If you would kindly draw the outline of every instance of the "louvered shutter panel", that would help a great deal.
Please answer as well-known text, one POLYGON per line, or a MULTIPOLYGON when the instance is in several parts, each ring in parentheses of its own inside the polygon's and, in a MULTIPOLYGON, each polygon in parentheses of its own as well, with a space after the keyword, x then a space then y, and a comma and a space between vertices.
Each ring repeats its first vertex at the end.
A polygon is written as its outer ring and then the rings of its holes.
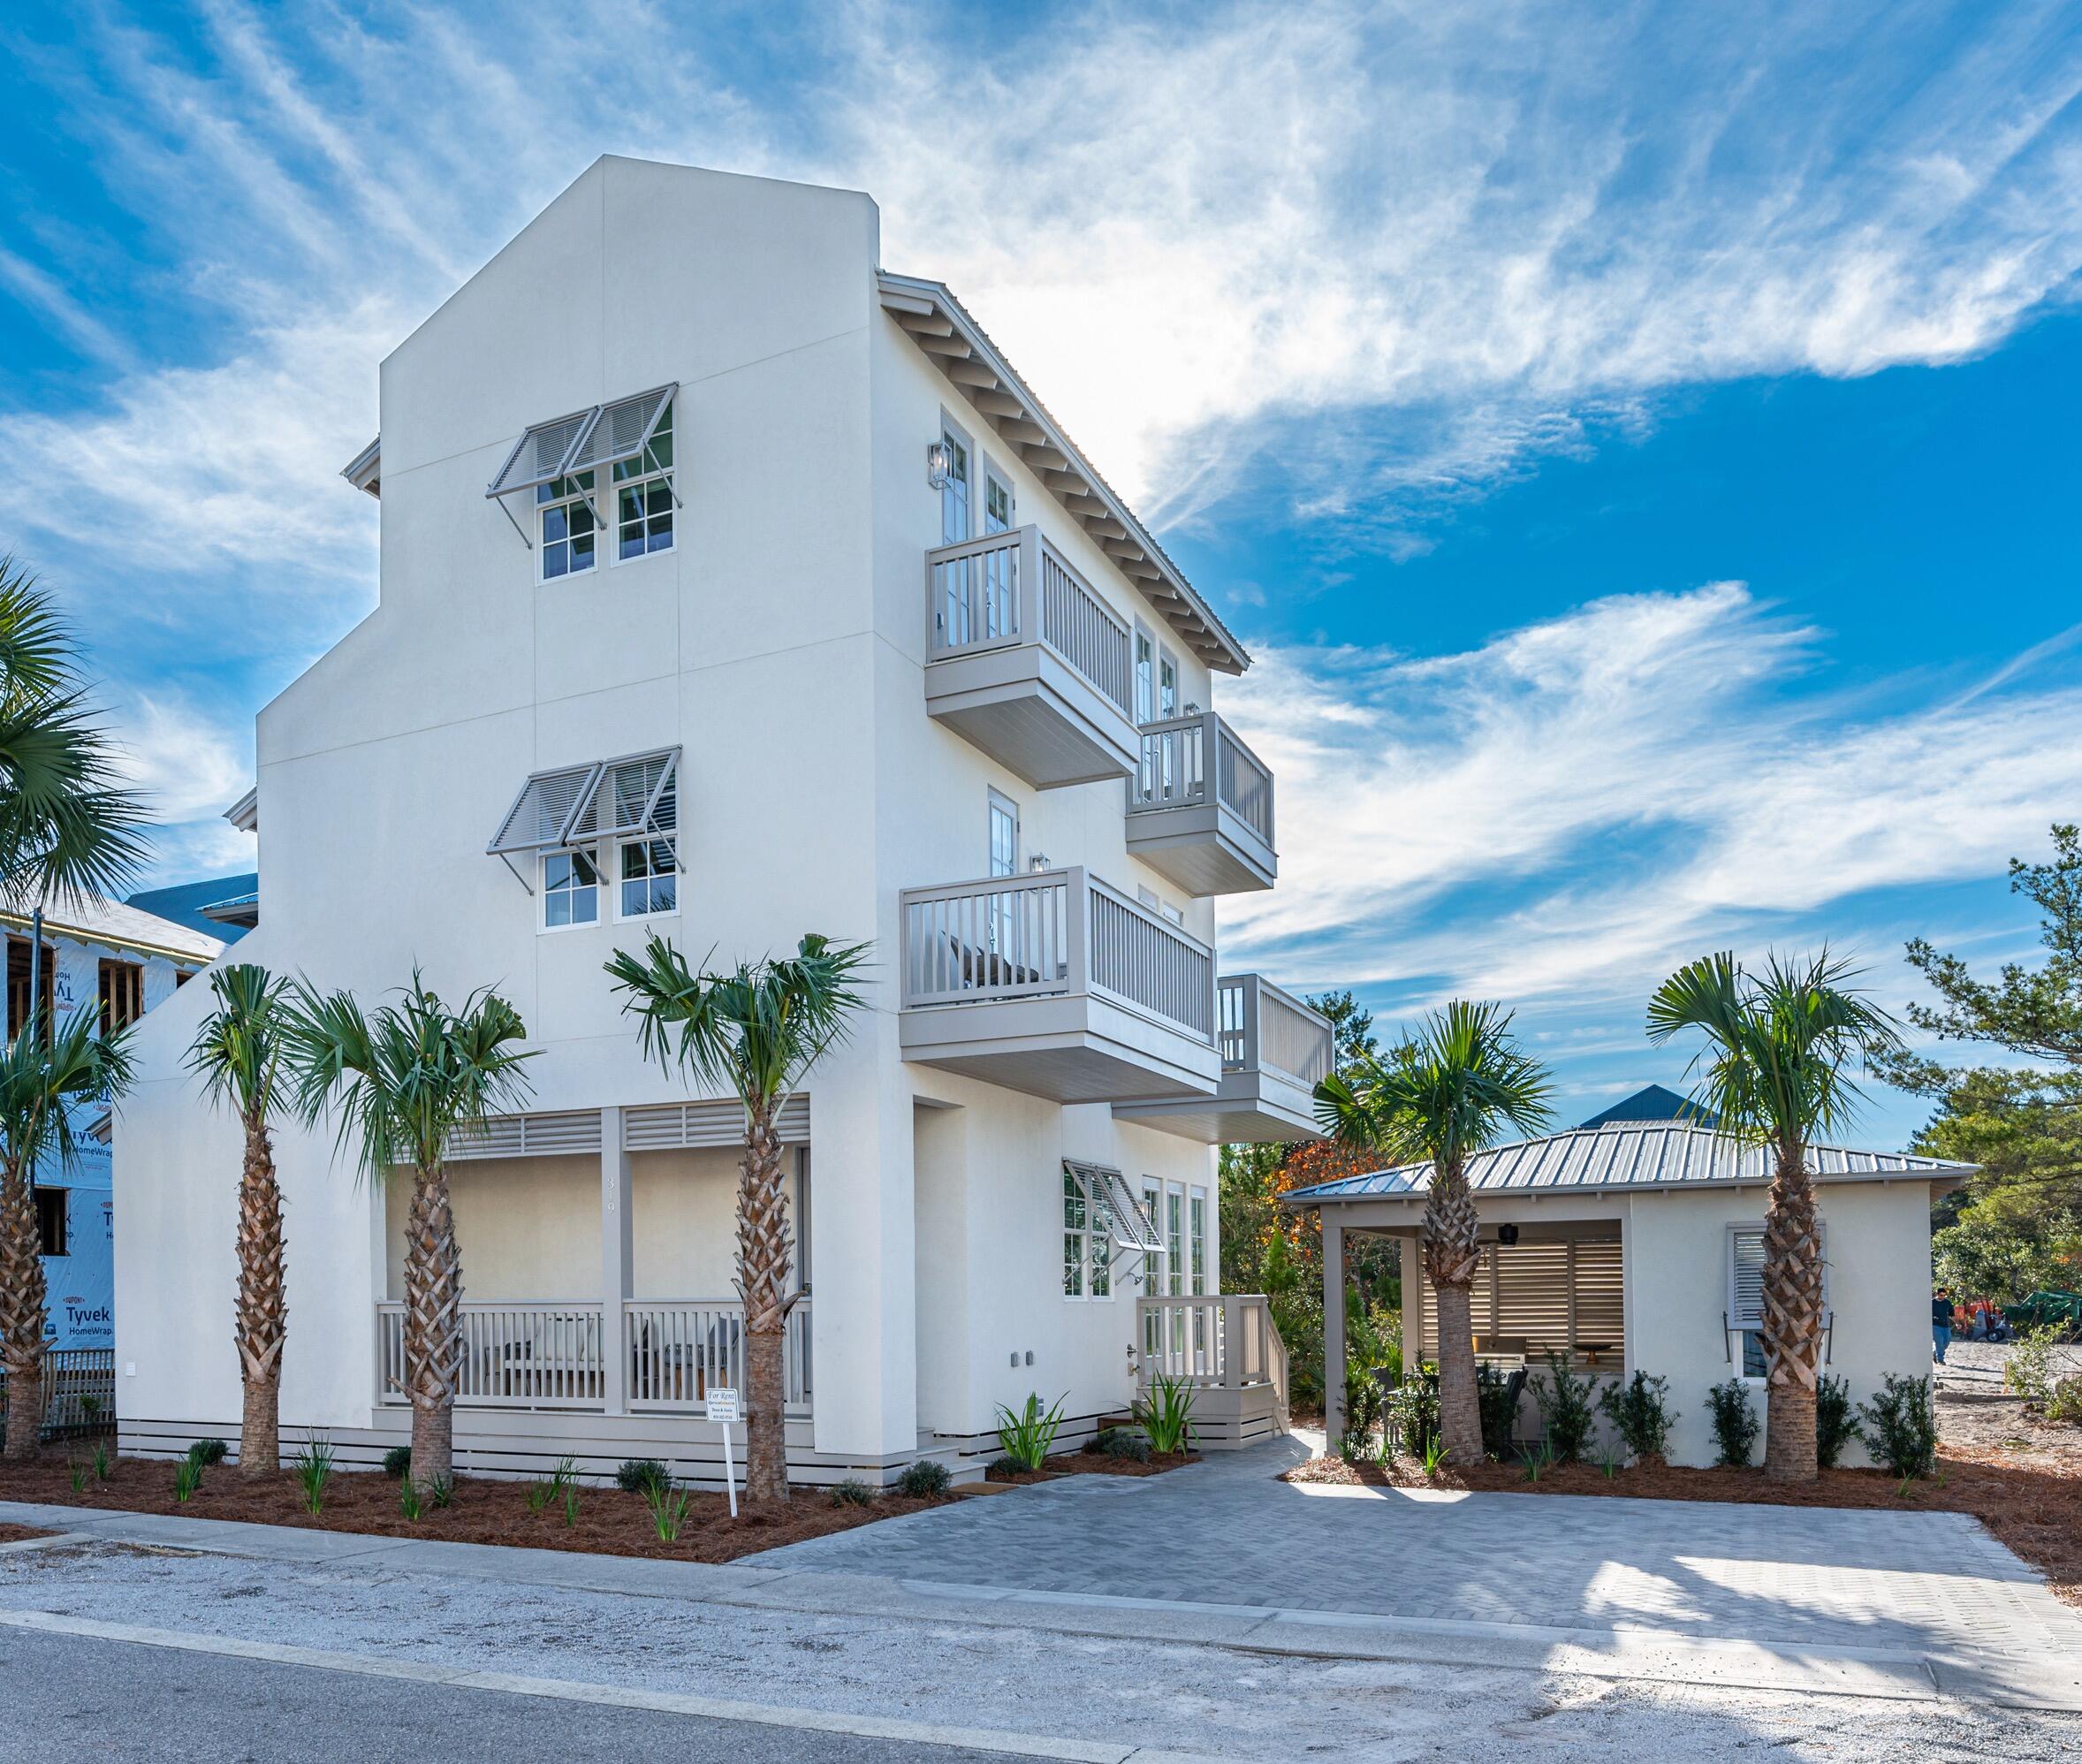
POLYGON ((676 831, 676 764, 679 750, 675 748, 605 764, 578 815, 572 821, 567 838, 572 844, 589 844, 603 839, 634 838, 642 835, 669 836, 676 831))
POLYGON ((557 846, 564 840, 566 826, 574 806, 585 797, 599 770, 596 764, 536 774, 527 780, 486 849, 492 854, 541 850, 557 846))
POLYGON ((580 443, 599 414, 597 407, 530 428, 525 432, 486 490, 489 498, 533 488, 566 474, 566 462, 576 443, 580 443))
POLYGON ((569 470, 581 471, 610 466, 642 454, 676 391, 676 385, 668 385, 607 405, 572 459, 569 470))
POLYGON ((1765 1258, 1765 1240, 1762 1227, 1733 1227, 1728 1233, 1729 1261, 1728 1320, 1730 1329, 1752 1330, 1761 1327, 1761 1291, 1765 1258))

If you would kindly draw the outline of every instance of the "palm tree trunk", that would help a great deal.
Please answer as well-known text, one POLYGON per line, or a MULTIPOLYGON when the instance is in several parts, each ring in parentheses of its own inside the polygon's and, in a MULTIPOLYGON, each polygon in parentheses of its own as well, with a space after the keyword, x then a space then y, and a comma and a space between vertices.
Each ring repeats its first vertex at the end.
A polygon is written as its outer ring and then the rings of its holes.
POLYGON ((280 1362, 287 1331, 281 1202, 264 1116, 248 1119, 239 1195, 239 1270, 234 1333, 245 1390, 239 1462, 245 1477, 271 1475, 280 1464, 279 1400, 280 1362))
POLYGON ((404 1265, 406 1382, 413 1410, 410 1477, 422 1493, 452 1479, 453 1407, 460 1363, 462 1290, 459 1248, 445 1166, 415 1168, 404 1265))
POLYGON ((753 1502, 787 1500, 785 1428, 784 1334, 790 1302, 787 1289, 791 1258, 780 1144, 774 1126, 775 1099, 763 1097, 749 1105, 739 1198, 738 1226, 739 1285, 746 1316, 746 1494, 753 1502))
POLYGON ((28 1458, 37 1451, 43 1405, 42 1380, 47 1296, 33 1189, 28 1172, 11 1161, 0 1170, 0 1364, 5 1370, 6 1417, 4 1453, 8 1459, 28 1458))
POLYGON ((1805 1166, 1805 1146, 1795 1142, 1781 1144, 1767 1205, 1762 1286, 1762 1335, 1767 1365, 1767 1402, 1765 1471, 1769 1480, 1811 1482, 1818 1478, 1815 1418, 1822 1316, 1822 1256, 1812 1183, 1805 1166))
MULTIPOLYGON (((1481 1463, 1484 1452, 1471 1327, 1471 1282, 1479 1262, 1478 1219, 1471 1189, 1459 1163, 1440 1163, 1436 1168, 1427 1196, 1425 1220, 1425 1268, 1434 1290, 1438 1319, 1440 1439, 1448 1462, 1465 1465, 1481 1463)), ((1417 1344, 1406 1344, 1407 1354, 1417 1344)))

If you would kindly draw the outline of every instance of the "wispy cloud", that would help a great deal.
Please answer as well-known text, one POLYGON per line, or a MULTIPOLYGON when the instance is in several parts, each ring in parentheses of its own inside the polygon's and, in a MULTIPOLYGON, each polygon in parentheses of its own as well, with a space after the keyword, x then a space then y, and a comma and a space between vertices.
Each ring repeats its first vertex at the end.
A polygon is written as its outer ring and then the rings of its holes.
POLYGON ((1229 694, 1225 708, 1277 772, 1281 824, 1304 832, 1284 841, 1280 889, 1229 904, 1224 938, 1238 961, 1266 959, 1314 984, 1400 985, 1417 1000, 1466 991, 1516 1000, 1637 1000, 1674 962, 1711 947, 1824 938, 1847 903, 1872 893, 1995 873, 2082 797, 2082 688, 1933 699, 1926 681, 1845 696, 1820 686, 1789 694, 1786 684, 1826 661, 1827 637, 1788 620, 1736 583, 1678 594, 1613 597, 1507 634, 1467 653, 1424 658, 1368 650, 1273 651, 1229 694))

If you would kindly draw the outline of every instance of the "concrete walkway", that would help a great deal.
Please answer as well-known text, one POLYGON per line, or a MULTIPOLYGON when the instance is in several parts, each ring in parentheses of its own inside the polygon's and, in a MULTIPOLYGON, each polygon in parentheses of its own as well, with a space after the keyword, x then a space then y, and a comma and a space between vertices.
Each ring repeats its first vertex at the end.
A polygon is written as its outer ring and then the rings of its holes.
POLYGON ((2082 1623, 2026 1566, 1964 1516, 1497 1494, 1433 1496, 1369 1490, 1309 1490, 1275 1479, 1305 1448, 1284 1441, 1150 1479, 1083 1477, 978 1498, 716 1567, 0 1502, 0 1520, 54 1527, 86 1540, 177 1547, 384 1577, 425 1576, 557 1591, 698 1601, 707 1607, 1181 1643, 1331 1661, 1397 1661, 1649 1683, 1923 1700, 1947 1697, 2020 1708, 2082 1709, 2082 1623))

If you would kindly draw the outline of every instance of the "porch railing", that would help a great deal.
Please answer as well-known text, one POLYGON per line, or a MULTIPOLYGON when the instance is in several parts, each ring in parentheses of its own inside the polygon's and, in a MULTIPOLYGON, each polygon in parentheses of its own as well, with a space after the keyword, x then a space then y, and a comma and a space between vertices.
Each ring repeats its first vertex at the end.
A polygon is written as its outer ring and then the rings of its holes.
MULTIPOLYGON (((110 1348, 47 1349, 42 1367, 43 1414, 40 1429, 46 1436, 111 1430, 115 1425, 114 1350, 110 1348)), ((4 1368, 0 1368, 0 1413, 4 1413, 7 1383, 4 1368)))
POLYGON ((1269 846, 1274 842, 1273 774, 1217 713, 1211 711, 1144 725, 1141 728, 1141 760, 1137 773, 1128 781, 1129 815, 1205 803, 1211 786, 1217 800, 1250 827, 1269 846))
POLYGON ((1273 1388, 1283 1419, 1288 1411, 1288 1354, 1270 1312, 1269 1301, 1262 1295, 1151 1296, 1136 1301, 1142 1340, 1141 1379, 1145 1389, 1158 1374, 1211 1388, 1235 1388, 1266 1386, 1273 1388))
POLYGON ((1215 1036, 1214 961, 1210 948, 1079 867, 904 891, 900 896, 902 1005, 908 1008, 1095 992, 1143 1010, 1211 1045, 1215 1036))
POLYGON ((1276 1070, 1311 1090, 1332 1070, 1334 1037, 1328 1021, 1282 989, 1256 974, 1223 977, 1219 981, 1220 1049, 1225 1072, 1276 1070))
MULTIPOLYGON (((625 1327, 630 1365, 627 1392, 631 1409, 694 1411, 703 1403, 710 1386, 745 1389, 743 1309, 735 1300, 642 1301, 630 1301, 625 1307, 625 1327)), ((811 1390, 809 1301, 802 1298, 791 1309, 784 1330, 785 1402, 790 1410, 808 1410, 811 1390)))
MULTIPOLYGON (((462 1306, 463 1349, 457 1396, 458 1405, 483 1408, 604 1410, 607 1395, 602 1307, 598 1303, 467 1303, 462 1306)), ((744 1388, 743 1307, 734 1300, 633 1300, 625 1304, 626 1400, 631 1409, 698 1412, 711 1385, 744 1388)), ((388 1301, 377 1304, 379 1401, 394 1405, 407 1403, 403 1304, 388 1301)), ((809 1305, 804 1299, 790 1313, 783 1347, 787 1408, 807 1411, 810 1388, 809 1305)))
POLYGON ((1130 635, 1128 627, 1039 531, 1032 525, 928 551, 926 566, 929 608, 929 660, 937 661, 1037 641, 1112 703, 1125 718, 1132 718, 1130 635))

